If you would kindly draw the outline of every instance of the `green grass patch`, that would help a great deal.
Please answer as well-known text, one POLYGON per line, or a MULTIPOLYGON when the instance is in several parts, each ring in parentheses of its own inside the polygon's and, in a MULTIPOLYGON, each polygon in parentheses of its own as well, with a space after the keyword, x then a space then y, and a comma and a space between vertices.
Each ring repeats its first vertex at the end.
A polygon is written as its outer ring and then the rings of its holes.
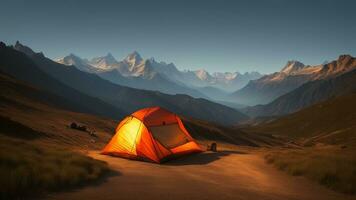
POLYGON ((337 147, 333 148, 324 148, 310 147, 299 150, 283 150, 270 152, 265 157, 266 161, 273 164, 281 170, 285 171, 294 176, 304 176, 332 189, 340 192, 356 195, 356 154, 354 150, 346 149, 342 149, 337 147))
POLYGON ((77 153, 62 149, 36 146, 20 140, 12 139, 7 139, 1 138, 0 141, 0 186, 1 199, 9 199, 25 197, 38 194, 47 191, 52 191, 69 188, 94 180, 110 170, 105 163, 77 153))

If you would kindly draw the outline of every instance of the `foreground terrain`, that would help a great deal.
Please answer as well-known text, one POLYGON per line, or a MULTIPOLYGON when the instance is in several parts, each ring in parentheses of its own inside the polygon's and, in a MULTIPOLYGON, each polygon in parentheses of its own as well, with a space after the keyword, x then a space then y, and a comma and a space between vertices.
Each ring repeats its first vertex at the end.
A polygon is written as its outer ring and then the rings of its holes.
POLYGON ((207 199, 272 199, 270 200, 287 199, 322 199, 327 200, 338 199, 356 199, 354 196, 348 196, 334 192, 323 187, 313 183, 306 179, 301 177, 293 177, 277 170, 272 166, 267 164, 260 153, 252 150, 229 147, 217 153, 207 152, 186 157, 160 165, 144 162, 134 161, 120 158, 101 155, 95 151, 88 154, 95 159, 106 161, 113 170, 117 171, 117 175, 109 177, 106 181, 98 185, 93 185, 76 190, 55 194, 48 195, 46 199, 104 199, 207 199))

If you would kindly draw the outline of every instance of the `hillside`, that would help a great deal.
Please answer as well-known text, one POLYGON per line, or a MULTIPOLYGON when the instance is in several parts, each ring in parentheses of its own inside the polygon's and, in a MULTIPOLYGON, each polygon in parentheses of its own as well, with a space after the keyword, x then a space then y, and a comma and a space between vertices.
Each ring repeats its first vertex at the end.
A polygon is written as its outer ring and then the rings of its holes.
POLYGON ((266 105, 258 105, 258 106, 243 108, 244 112, 253 117, 260 116, 273 116, 284 115, 290 113, 295 112, 301 109, 314 104, 328 99, 334 97, 351 93, 356 90, 356 70, 354 70, 344 74, 331 79, 311 81, 288 93, 278 98, 272 102, 266 105))
POLYGON ((3 73, 0 73, 0 118, 0 145, 1 149, 0 156, 0 168, 1 180, 0 199, 37 199, 42 195, 48 191, 57 191, 91 183, 95 180, 101 178, 110 171, 106 163, 91 158, 81 153, 90 149, 101 149, 104 144, 109 140, 114 130, 117 123, 113 120, 97 116, 69 111, 72 109, 78 111, 79 105, 41 89, 31 86, 24 82, 15 79, 3 73), (68 127, 72 121, 87 126, 94 134, 73 129, 68 127))
MULTIPOLYGON (((3 45, 0 49, 0 71, 12 76, 12 77, 26 82, 38 88, 45 90, 53 95, 49 96, 46 94, 42 96, 42 92, 32 96, 42 99, 50 99, 56 102, 56 104, 64 106, 78 112, 83 112, 105 116, 112 118, 119 119, 124 116, 124 112, 120 109, 106 103, 99 99, 87 95, 72 88, 49 76, 41 70, 38 67, 35 63, 24 54, 14 50, 3 45)), ((13 82, 3 76, 1 77, 7 80, 3 84, 13 82)), ((4 92, 7 88, 3 85, 4 92)), ((21 85, 22 88, 27 86, 21 85)))
POLYGON ((96 149, 102 147, 112 135, 118 122, 110 119, 83 113, 73 112, 72 109, 73 104, 59 97, 48 92, 29 85, 26 83, 15 79, 4 74, 0 74, 0 79, 1 83, 0 88, 2 92, 0 95, 0 109, 1 133, 11 137, 20 138, 29 138, 40 139, 35 141, 43 142, 57 145, 74 147, 78 149, 85 148, 83 149, 92 148, 96 149), (90 130, 95 131, 96 136, 94 137, 85 132, 72 129, 68 127, 72 121, 87 126, 90 130))
POLYGON ((356 144, 356 109, 355 105, 356 99, 356 92, 349 95, 333 98, 321 103, 319 103, 271 122, 246 129, 250 132, 257 132, 266 133, 283 136, 300 140, 304 142, 319 142, 331 144, 356 144))
POLYGON ((234 127, 223 126, 208 122, 189 118, 183 118, 183 122, 185 127, 192 136, 199 141, 203 143, 206 141, 211 141, 228 143, 237 145, 257 147, 267 147, 283 145, 284 141, 278 138, 276 138, 269 134, 257 133, 249 133, 241 130, 241 129, 234 127))

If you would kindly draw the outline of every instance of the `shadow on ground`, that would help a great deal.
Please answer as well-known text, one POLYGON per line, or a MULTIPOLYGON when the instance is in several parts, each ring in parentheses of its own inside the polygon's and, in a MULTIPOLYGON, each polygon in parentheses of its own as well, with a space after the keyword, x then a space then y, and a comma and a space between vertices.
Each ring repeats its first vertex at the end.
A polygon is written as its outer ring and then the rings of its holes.
POLYGON ((224 150, 226 151, 210 152, 206 152, 202 153, 194 154, 187 156, 182 157, 172 160, 163 163, 163 165, 177 166, 188 165, 203 165, 208 164, 215 161, 220 159, 231 154, 247 154, 247 152, 238 151, 234 151, 224 150))

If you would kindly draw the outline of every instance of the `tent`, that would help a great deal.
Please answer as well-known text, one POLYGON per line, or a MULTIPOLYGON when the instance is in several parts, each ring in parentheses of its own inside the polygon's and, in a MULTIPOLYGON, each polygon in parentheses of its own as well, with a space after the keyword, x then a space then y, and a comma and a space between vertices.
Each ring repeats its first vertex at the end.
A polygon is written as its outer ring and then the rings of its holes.
POLYGON ((102 154, 117 156, 133 159, 144 160, 159 163, 169 158, 173 157, 202 151, 201 149, 185 128, 181 120, 176 114, 159 107, 152 107, 139 110, 128 116, 121 121, 116 129, 116 133, 108 144, 102 149, 102 154))

